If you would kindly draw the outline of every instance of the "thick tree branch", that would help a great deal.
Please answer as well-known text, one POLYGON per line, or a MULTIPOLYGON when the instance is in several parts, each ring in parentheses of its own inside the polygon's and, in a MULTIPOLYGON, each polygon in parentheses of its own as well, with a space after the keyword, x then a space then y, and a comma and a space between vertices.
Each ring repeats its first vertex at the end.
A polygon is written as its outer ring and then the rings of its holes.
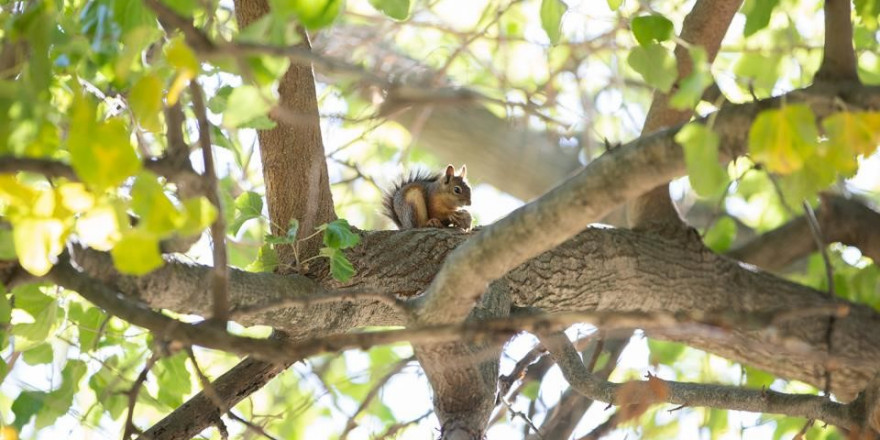
MULTIPOLYGON (((880 213, 870 209, 861 203, 839 196, 826 195, 822 197, 822 203, 817 213, 821 229, 828 242, 838 242, 859 248, 863 254, 871 258, 876 262, 880 261, 880 213)), ((815 242, 811 239, 809 225, 804 217, 799 217, 782 226, 756 238, 728 254, 732 258, 770 270, 780 270, 816 250, 815 242)))
POLYGON ((846 81, 859 82, 855 52, 853 44, 853 31, 851 13, 851 0, 824 0, 824 10, 825 36, 823 58, 821 65, 815 76, 815 81, 846 81))
MULTIPOLYGON (((684 42, 705 49, 708 62, 712 64, 734 15, 742 3, 742 0, 698 0, 691 11, 684 20, 680 37, 684 42)), ((649 192, 628 203, 627 208, 628 222, 632 227, 655 230, 659 233, 681 234, 684 224, 671 200, 667 184, 664 182, 649 192)), ((670 93, 655 92, 642 132, 646 134, 664 128, 682 124, 688 121, 693 113, 692 109, 678 110, 669 106, 669 99, 677 89, 680 81, 692 73, 693 63, 688 49, 680 44, 675 47, 675 54, 678 73, 678 80, 670 93)))
MULTIPOLYGON (((263 173, 272 234, 285 236, 290 222, 295 219, 300 222, 300 230, 309 235, 315 227, 336 219, 330 189, 321 131, 312 65, 294 60, 278 84, 279 104, 271 115, 279 123, 274 129, 258 131, 263 173), (289 114, 294 118, 278 118, 278 112, 289 114)), ((235 12, 239 27, 243 29, 271 11, 267 0, 235 0, 235 12)), ((296 257, 292 245, 284 245, 276 248, 283 272, 289 272, 289 268, 296 267, 296 257)), ((299 256, 305 258, 316 255, 321 245, 320 235, 299 244, 299 256)), ((301 31, 302 42, 297 45, 301 50, 311 51, 309 38, 305 31, 301 31)))
POLYGON ((730 386, 687 383, 667 381, 652 377, 646 382, 630 382, 622 384, 605 381, 590 373, 584 366, 575 349, 564 335, 541 338, 571 386, 590 398, 620 406, 653 404, 663 402, 688 406, 702 406, 725 409, 778 414, 825 421, 832 424, 859 431, 868 428, 864 402, 860 399, 848 404, 837 403, 823 396, 787 394, 764 389, 754 390, 730 386))
MULTIPOLYGON (((679 126, 645 136, 609 152, 592 162, 584 169, 537 200, 516 210, 503 219, 481 230, 449 256, 428 290, 421 318, 427 322, 455 322, 463 319, 489 283, 523 262, 557 245, 608 213, 616 206, 641 194, 653 187, 685 173, 682 150, 673 140, 679 126)), ((854 109, 880 108, 880 89, 871 87, 852 87, 842 86, 799 91, 771 99, 722 108, 715 117, 713 128, 719 136, 721 153, 729 159, 744 154, 748 126, 761 110, 778 106, 782 102, 807 102, 819 118, 824 117, 835 111, 837 100, 845 102, 854 109)), ((702 118, 696 122, 705 123, 708 118, 702 118)))

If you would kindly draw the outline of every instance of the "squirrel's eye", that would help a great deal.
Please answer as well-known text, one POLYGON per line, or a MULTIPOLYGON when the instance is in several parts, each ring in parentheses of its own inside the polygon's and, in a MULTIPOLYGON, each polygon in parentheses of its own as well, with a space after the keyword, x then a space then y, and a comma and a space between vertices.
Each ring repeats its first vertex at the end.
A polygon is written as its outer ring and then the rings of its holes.
POLYGON ((453 189, 454 193, 457 194, 461 194, 462 190, 460 186, 455 186, 453 189))

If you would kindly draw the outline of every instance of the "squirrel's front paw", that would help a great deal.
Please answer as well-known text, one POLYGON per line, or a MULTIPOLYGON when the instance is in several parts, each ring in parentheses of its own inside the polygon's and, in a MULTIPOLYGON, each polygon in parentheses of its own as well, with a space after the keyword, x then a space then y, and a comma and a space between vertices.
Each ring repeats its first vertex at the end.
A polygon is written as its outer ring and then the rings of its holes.
POLYGON ((450 221, 454 227, 466 231, 470 229, 472 222, 472 218, 471 214, 467 211, 463 210, 459 210, 450 215, 450 221))
POLYGON ((439 219, 435 218, 430 218, 426 223, 426 227, 440 228, 444 228, 445 226, 439 219))

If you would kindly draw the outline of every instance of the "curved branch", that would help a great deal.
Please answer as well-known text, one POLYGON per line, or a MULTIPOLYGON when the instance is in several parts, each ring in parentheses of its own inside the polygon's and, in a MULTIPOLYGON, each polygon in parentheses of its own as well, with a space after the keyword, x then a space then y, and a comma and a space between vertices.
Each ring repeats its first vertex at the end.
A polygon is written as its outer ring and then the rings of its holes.
POLYGON ((823 421, 857 431, 877 428, 870 427, 864 399, 858 399, 848 404, 837 403, 824 396, 787 394, 765 389, 755 390, 731 386, 687 383, 662 380, 653 376, 647 381, 635 381, 621 384, 606 381, 594 375, 587 370, 570 341, 563 335, 540 338, 559 366, 570 385, 587 397, 616 405, 647 405, 663 402, 686 406, 704 406, 722 409, 781 414, 823 421))
MULTIPOLYGON (((828 242, 838 242, 859 248, 863 254, 873 259, 875 263, 880 262, 880 224, 880 213, 874 211, 857 201, 838 196, 823 196, 817 215, 823 234, 828 242)), ((815 242, 811 238, 809 227, 805 217, 799 217, 774 230, 760 236, 727 254, 732 258, 770 270, 779 270, 816 250, 815 242)))
MULTIPOLYGON (((535 201, 519 208, 495 224, 485 227, 448 257, 429 288, 420 317, 428 322, 456 322, 464 318, 490 282, 531 258, 558 245, 584 228, 588 223, 597 221, 618 205, 639 195, 651 188, 685 173, 682 150, 673 139, 680 126, 645 136, 613 150, 592 162, 581 171, 535 201)), ((720 150, 728 159, 745 153, 747 128, 761 110, 778 106, 783 102, 807 102, 819 118, 832 114, 839 99, 856 109, 880 108, 880 88, 841 86, 800 90, 775 98, 722 108, 715 117, 713 128, 720 138, 720 150)), ((696 121, 705 124, 707 117, 696 121)))

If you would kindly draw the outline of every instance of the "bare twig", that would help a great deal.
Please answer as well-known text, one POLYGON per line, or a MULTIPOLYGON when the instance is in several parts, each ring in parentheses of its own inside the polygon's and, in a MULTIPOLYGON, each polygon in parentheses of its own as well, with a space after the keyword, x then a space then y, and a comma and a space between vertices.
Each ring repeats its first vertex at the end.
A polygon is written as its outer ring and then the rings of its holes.
MULTIPOLYGON (((814 211, 808 202, 804 199, 803 207, 809 227, 817 248, 819 250, 823 260, 829 297, 832 301, 836 298, 834 283, 834 277, 833 268, 828 254, 827 247, 824 237, 814 211)), ((830 356, 833 351, 832 343, 834 327, 836 322, 836 317, 832 315, 828 319, 828 323, 825 337, 827 349, 830 356)), ((826 363, 824 370, 824 396, 830 396, 831 382, 831 370, 826 363)))
POLYGON ((159 358, 158 354, 153 353, 147 360, 143 368, 128 392, 128 399, 129 403, 123 436, 123 440, 131 439, 134 434, 140 432, 133 422, 133 414, 139 392, 143 384, 146 380, 149 372, 155 363, 159 358))
POLYGON ((217 211, 216 217, 211 226, 211 233, 213 245, 213 260, 212 283, 213 300, 212 305, 212 319, 224 328, 229 314, 228 285, 228 270, 225 238, 226 234, 226 228, 222 206, 220 199, 216 173, 213 158, 210 134, 210 124, 207 118, 202 89, 196 80, 190 81, 190 87, 194 109, 199 127, 199 142, 203 155, 206 185, 206 195, 217 211))
POLYGON ((338 438, 341 440, 345 440, 350 432, 357 426, 357 417, 366 410, 378 394, 382 387, 395 375, 401 372, 415 357, 410 357, 401 360, 389 370, 386 374, 379 378, 367 394, 357 409, 349 418, 343 431, 338 438))

